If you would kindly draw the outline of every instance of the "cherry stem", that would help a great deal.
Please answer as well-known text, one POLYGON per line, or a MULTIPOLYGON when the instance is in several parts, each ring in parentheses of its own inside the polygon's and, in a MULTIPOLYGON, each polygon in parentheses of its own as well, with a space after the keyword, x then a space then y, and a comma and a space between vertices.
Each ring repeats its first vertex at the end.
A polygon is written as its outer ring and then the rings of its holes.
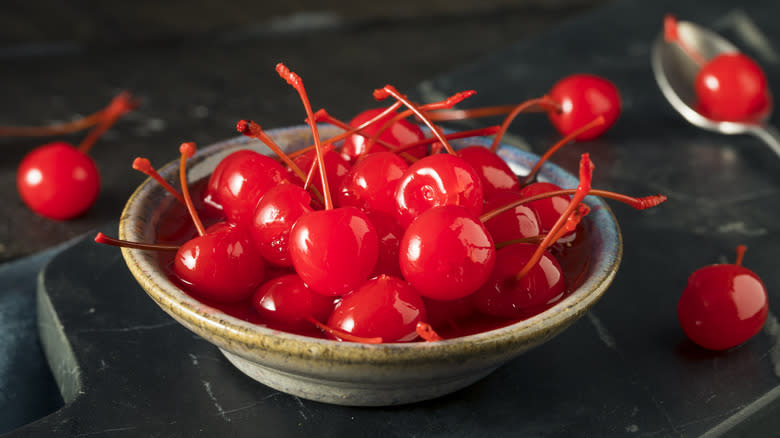
POLYGON ((101 232, 98 232, 94 239, 95 242, 113 246, 122 247, 145 250, 162 251, 177 251, 180 247, 176 245, 152 244, 133 242, 112 238, 105 235, 101 232))
POLYGON ((444 339, 439 335, 437 334, 430 324, 420 321, 419 320, 416 326, 416 331, 419 336, 427 342, 432 342, 441 341, 444 339))
MULTIPOLYGON (((21 137, 40 137, 67 134, 79 131, 90 127, 100 122, 104 119, 106 115, 107 107, 87 116, 72 121, 44 126, 0 126, 0 136, 21 137)), ((137 102, 133 101, 128 92, 122 92, 117 98, 121 97, 130 101, 134 109, 137 105, 137 102)))
POLYGON ((540 98, 531 99, 517 105, 506 117, 501 126, 501 128, 494 139, 490 148, 491 152, 495 152, 497 149, 503 136, 511 123, 521 112, 526 112, 529 108, 538 107, 536 106, 543 107, 546 105, 550 106, 557 103, 546 95, 540 98))
MULTIPOLYGON (((252 121, 242 120, 237 123, 237 131, 246 136, 260 140, 267 146, 303 181, 307 181, 307 176, 303 172, 281 148, 279 145, 270 138, 260 125, 252 121)), ((319 202, 324 203, 322 195, 314 186, 311 190, 319 202)))
MULTIPOLYGON (((308 170, 303 181, 304 184, 302 188, 306 189, 310 186, 314 178, 314 174, 315 170, 319 168, 317 160, 314 160, 308 170)), ((326 146, 328 147, 324 147, 323 155, 331 150, 335 147, 331 144, 326 146)), ((322 202, 322 199, 319 200, 322 202)))
POLYGON ((511 245, 521 243, 536 244, 540 244, 548 234, 542 234, 535 236, 517 239, 501 242, 495 244, 495 248, 498 250, 511 245))
POLYGON ((527 185, 532 181, 533 181, 544 163, 557 151, 564 146, 568 144, 581 134, 595 127, 603 125, 605 122, 604 116, 600 115, 595 119, 572 132, 560 140, 546 151, 535 164, 531 171, 526 175, 521 184, 521 186, 527 185))
MULTIPOLYGON (((444 110, 428 113, 428 117, 433 121, 454 121, 467 119, 488 117, 507 114, 513 111, 518 105, 502 105, 498 106, 493 106, 470 109, 444 110)), ((551 100, 549 102, 539 103, 527 109, 525 112, 538 112, 561 111, 561 107, 559 103, 551 100), (549 105, 549 107, 544 106, 549 105)))
MULTIPOLYGON (((595 189, 591 189, 589 195, 615 200, 628 205, 638 210, 642 210, 654 207, 666 201, 667 197, 664 195, 652 195, 638 198, 605 190, 595 189)), ((575 193, 577 189, 563 189, 538 194, 520 200, 514 201, 490 211, 482 214, 479 219, 484 223, 498 215, 521 205, 542 199, 558 196, 567 196, 575 193)))
POLYGON ((179 149, 181 154, 179 170, 180 184, 187 209, 200 236, 206 235, 206 230, 199 217, 192 201, 189 191, 186 173, 186 165, 187 159, 193 156, 196 150, 196 143, 186 142, 181 144, 179 149))
POLYGON ((742 265, 742 263, 747 247, 746 245, 738 245, 736 250, 737 254, 735 265, 740 266, 742 265))
MULTIPOLYGON (((471 130, 455 132, 456 133, 445 134, 445 138, 449 140, 453 140, 472 137, 487 136, 493 135, 500 130, 500 126, 489 126, 491 127, 480 128, 471 130)), ((398 148, 397 151, 404 151, 413 148, 432 143, 437 142, 438 138, 434 137, 430 137, 415 142, 406 144, 398 148)))
POLYGON ((103 119, 91 130, 80 144, 77 149, 81 152, 86 154, 100 137, 115 123, 125 114, 136 108, 138 104, 129 93, 123 92, 116 96, 109 104, 104 111, 103 119))
POLYGON ((430 121, 427 117, 416 105, 409 101, 406 97, 402 95, 391 85, 387 85, 382 89, 374 90, 374 97, 379 100, 381 100, 389 96, 391 96, 401 102, 411 110, 421 121, 427 125, 432 132, 439 140, 450 155, 457 155, 438 127, 430 121))
POLYGON ((670 43, 676 43, 688 57, 692 59, 699 67, 703 67, 707 63, 707 59, 680 38, 678 28, 678 23, 676 17, 671 14, 667 14, 664 18, 664 40, 670 43))
POLYGON ((183 204, 186 204, 185 200, 181 194, 170 184, 164 179, 159 174, 152 166, 148 159, 141 157, 137 157, 132 164, 132 168, 143 173, 157 181, 161 185, 178 200, 183 204))
MULTIPOLYGON (((332 124, 345 130, 346 131, 342 133, 323 141, 323 145, 334 143, 352 135, 355 134, 368 138, 370 136, 360 131, 368 127, 395 110, 401 106, 401 102, 394 102, 393 104, 371 119, 363 123, 357 127, 353 127, 331 116, 323 109, 318 110, 315 114, 315 122, 321 121, 332 124)), ((314 145, 311 145, 291 153, 289 157, 293 158, 308 152, 314 148, 314 145)), ((385 142, 379 141, 382 145, 391 149, 396 147, 385 142)))
POLYGON ((342 330, 337 329, 326 325, 309 316, 307 320, 324 332, 346 341, 370 344, 381 344, 384 340, 380 337, 367 338, 354 335, 342 330))
POLYGON ((328 183, 324 162, 324 158, 318 130, 310 103, 302 81, 298 75, 291 71, 282 63, 276 65, 276 72, 290 85, 298 92, 304 106, 307 116, 307 121, 311 129, 317 155, 317 159, 320 173, 324 198, 324 209, 329 210, 333 209, 333 203, 328 183))
MULTIPOLYGON (((449 109, 466 99, 471 97, 476 94, 476 90, 466 90, 455 94, 441 101, 422 105, 418 107, 419 111, 426 112, 427 118, 427 111, 431 111, 449 109)), ((386 122, 370 138, 362 154, 363 155, 368 153, 373 145, 378 139, 380 135, 399 121, 408 117, 416 112, 412 109, 407 109, 386 122)), ((383 90, 375 90, 375 97, 384 99, 383 90)))
POLYGON ((543 241, 539 245, 530 259, 517 275, 517 279, 524 277, 538 262, 541 258, 544 252, 550 246, 558 239, 552 240, 559 235, 559 231, 569 222, 569 218, 578 208, 578 206, 589 192, 591 187, 592 175, 594 166, 587 153, 581 155, 579 175, 579 184, 567 208, 561 215, 555 223, 543 241))

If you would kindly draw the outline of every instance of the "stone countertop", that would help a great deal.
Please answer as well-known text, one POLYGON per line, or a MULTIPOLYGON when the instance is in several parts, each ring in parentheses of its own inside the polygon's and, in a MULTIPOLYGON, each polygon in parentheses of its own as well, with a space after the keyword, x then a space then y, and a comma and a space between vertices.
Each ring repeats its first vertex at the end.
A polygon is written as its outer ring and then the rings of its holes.
MULTIPOLYGON (((144 107, 118 124, 95 150, 96 161, 107 168, 110 178, 97 206, 81 220, 50 225, 48 247, 73 235, 55 227, 113 228, 124 198, 143 177, 128 170, 133 157, 143 154, 160 164, 172 160, 179 142, 190 139, 204 144, 230 136, 236 119, 253 118, 268 128, 298 123, 304 118, 297 96, 276 77, 272 65, 281 60, 302 75, 314 102, 345 118, 371 101, 369 91, 388 82, 423 99, 467 88, 479 88, 472 104, 513 101, 537 95, 562 76, 582 68, 611 78, 621 90, 626 110, 617 125, 599 140, 562 150, 554 161, 572 171, 581 152, 588 151, 596 164, 595 185, 631 194, 666 193, 670 199, 663 207, 640 213, 613 203, 624 237, 624 259, 615 281, 596 307, 564 334, 467 389, 442 399, 391 409, 352 409, 319 404, 276 393, 243 377, 211 347, 167 318, 147 300, 137 299, 138 286, 129 279, 117 251, 82 241, 54 257, 37 292, 50 300, 49 315, 63 324, 60 349, 53 347, 55 375, 60 384, 78 372, 85 376, 83 391, 62 409, 35 337, 31 276, 53 253, 8 257, 0 281, 10 292, 2 296, 2 353, 0 391, 6 430, 56 410, 55 414, 11 432, 8 436, 125 435, 217 436, 257 431, 257 423, 284 436, 370 431, 387 436, 473 436, 480 432, 508 436, 519 431, 538 436, 777 436, 780 388, 780 331, 776 315, 780 280, 776 266, 778 239, 778 159, 753 137, 709 134, 685 124, 660 96, 649 69, 649 43, 656 34, 666 11, 716 29, 735 41, 755 30, 771 44, 747 46, 749 53, 763 62, 772 84, 780 74, 772 42, 780 41, 774 1, 745 0, 737 11, 727 0, 715 0, 703 11, 695 2, 626 0, 556 26, 563 10, 575 15, 590 6, 565 9, 564 3, 534 4, 527 9, 501 4, 443 12, 435 7, 424 15, 381 15, 359 7, 334 19, 330 14, 286 14, 281 28, 239 24, 233 15, 220 16, 224 27, 210 28, 189 39, 186 32, 149 31, 149 39, 135 36, 118 23, 103 25, 116 35, 103 41, 85 34, 57 44, 19 45, 3 54, 15 67, 0 73, 20 82, 8 91, 15 110, 3 110, 10 122, 18 123, 44 111, 48 121, 73 108, 65 93, 80 85, 93 91, 78 94, 79 113, 99 107, 118 89, 129 88, 144 99, 144 107), (724 353, 705 352, 684 338, 673 310, 688 275, 705 264, 732 260, 737 243, 750 247, 744 263, 763 278, 770 293, 770 315, 763 331, 745 345, 724 353), (143 383, 162 376, 174 389, 143 383), (186 412, 177 412, 178 391, 185 394, 186 412), (25 106, 27 94, 37 96, 37 107, 25 106), (146 355, 160 359, 140 364, 131 362, 146 355)), ((530 115, 512 126, 517 140, 538 153, 558 138, 547 124, 530 115)), ((29 213, 9 234, 27 246, 30 236, 47 235, 29 213)), ((18 157, 35 142, 4 142, 18 157)))

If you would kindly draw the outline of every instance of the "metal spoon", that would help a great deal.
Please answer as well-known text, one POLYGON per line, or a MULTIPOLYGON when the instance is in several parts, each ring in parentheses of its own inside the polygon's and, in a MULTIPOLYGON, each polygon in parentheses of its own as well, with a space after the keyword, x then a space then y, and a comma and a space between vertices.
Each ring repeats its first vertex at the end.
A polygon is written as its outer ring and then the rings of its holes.
MULTIPOLYGON (((652 47, 651 62, 655 78, 662 92, 674 108, 692 124, 705 129, 726 134, 751 134, 763 140, 780 157, 780 132, 766 123, 767 114, 764 119, 756 122, 727 122, 710 119, 694 109, 696 98, 693 84, 699 67, 676 44, 666 42, 662 31, 652 47)), ((728 41, 713 32, 689 22, 681 21, 677 23, 679 38, 707 59, 722 53, 738 52, 737 48, 728 41)))

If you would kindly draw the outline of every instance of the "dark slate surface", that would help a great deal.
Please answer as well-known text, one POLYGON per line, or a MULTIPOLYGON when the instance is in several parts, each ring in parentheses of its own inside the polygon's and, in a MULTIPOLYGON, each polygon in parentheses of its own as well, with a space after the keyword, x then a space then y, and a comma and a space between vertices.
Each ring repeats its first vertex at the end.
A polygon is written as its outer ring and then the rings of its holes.
MULTIPOLYGON (((541 37, 518 43, 477 63, 423 84, 418 91, 422 96, 468 88, 479 89, 475 104, 513 102, 543 93, 560 76, 583 69, 614 79, 625 98, 625 113, 612 131, 600 140, 562 151, 556 162, 574 170, 579 153, 588 149, 596 165, 596 185, 633 194, 663 192, 671 198, 662 208, 640 213, 615 205, 625 241, 624 262, 612 287, 592 312, 558 338, 502 368, 478 384, 438 400, 396 408, 358 409, 325 405, 280 394, 244 377, 219 355, 218 350, 175 324, 146 297, 127 272, 118 250, 83 242, 56 257, 45 273, 45 292, 63 327, 74 357, 61 353, 54 372, 73 395, 73 375, 81 376, 81 392, 66 407, 39 421, 12 432, 8 436, 224 436, 253 434, 274 436, 353 435, 367 430, 378 436, 711 436, 776 436, 779 430, 780 328, 776 319, 780 282, 777 266, 780 161, 755 138, 718 136, 689 126, 661 99, 649 68, 649 43, 657 35, 663 14, 669 11, 722 31, 763 63, 772 84, 780 78, 771 53, 744 46, 729 25, 751 19, 772 43, 780 40, 780 30, 773 23, 777 7, 773 1, 741 2, 742 16, 727 1, 710 2, 703 12, 691 2, 621 2, 541 37), (770 316, 763 332, 741 347, 725 353, 706 353, 684 339, 673 311, 690 272, 705 264, 733 260, 736 244, 748 244, 745 265, 761 275, 771 295, 770 316)), ((541 150, 558 138, 541 116, 527 116, 512 129, 535 150, 541 150)), ((198 128, 206 138, 220 138, 211 129, 228 122, 205 120, 198 128)), ((294 99, 283 100, 284 114, 297 115, 294 99)), ((213 76, 201 70, 198 82, 213 76)), ((262 81, 272 82, 271 75, 263 72, 262 81)), ((167 126, 171 136, 182 128, 167 126)), ((164 147, 159 156, 171 157, 164 147)), ((214 100, 225 104, 215 91, 214 100)))

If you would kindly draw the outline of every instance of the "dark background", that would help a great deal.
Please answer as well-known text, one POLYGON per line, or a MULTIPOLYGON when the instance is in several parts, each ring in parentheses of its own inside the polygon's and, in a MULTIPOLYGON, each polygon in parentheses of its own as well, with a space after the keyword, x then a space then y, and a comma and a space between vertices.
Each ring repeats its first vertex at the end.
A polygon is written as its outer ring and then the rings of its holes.
MULTIPOLYGON (((433 78, 524 38, 538 34, 607 2, 603 0, 528 0, 356 2, 352 1, 322 2, 308 1, 286 2, 228 1, 121 2, 36 0, 28 2, 3 2, 0 8, 0 125, 35 125, 71 119, 103 107, 119 90, 129 90, 143 101, 141 108, 122 119, 91 151, 103 178, 101 194, 94 208, 81 218, 62 223, 39 217, 25 208, 15 190, 15 168, 24 155, 46 139, 0 139, 0 204, 4 206, 0 222, 0 263, 39 251, 118 218, 125 200, 143 177, 129 167, 136 156, 148 156, 157 167, 175 157, 179 143, 191 140, 203 145, 235 135, 233 127, 242 118, 254 119, 266 128, 302 123, 304 116, 297 94, 277 77, 273 67, 280 60, 303 78, 314 106, 327 108, 331 114, 346 120, 360 110, 374 104, 370 91, 389 83, 409 94, 421 81, 433 78)), ((64 138, 78 145, 83 134, 75 134, 64 138)))

